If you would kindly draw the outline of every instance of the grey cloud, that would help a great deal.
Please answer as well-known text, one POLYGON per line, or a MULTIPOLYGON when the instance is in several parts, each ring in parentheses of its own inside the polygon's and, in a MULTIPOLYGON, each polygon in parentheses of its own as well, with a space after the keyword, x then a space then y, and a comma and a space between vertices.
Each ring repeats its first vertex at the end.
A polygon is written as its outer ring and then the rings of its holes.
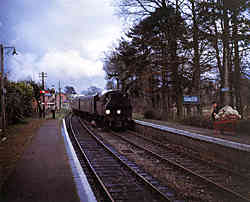
POLYGON ((49 78, 53 81, 60 80, 67 85, 65 82, 76 83, 78 91, 85 89, 92 85, 102 88, 105 86, 104 74, 101 69, 102 64, 99 58, 103 51, 107 50, 110 45, 119 38, 121 28, 119 20, 112 15, 113 10, 108 5, 107 1, 95 0, 88 1, 84 0, 47 0, 39 1, 28 0, 19 2, 10 6, 11 10, 16 10, 17 17, 12 20, 12 27, 15 36, 12 40, 18 51, 20 51, 23 58, 17 58, 11 64, 12 74, 9 78, 16 79, 23 78, 29 76, 36 75, 41 71, 47 71, 49 78), (93 74, 89 74, 88 71, 93 72, 93 74))

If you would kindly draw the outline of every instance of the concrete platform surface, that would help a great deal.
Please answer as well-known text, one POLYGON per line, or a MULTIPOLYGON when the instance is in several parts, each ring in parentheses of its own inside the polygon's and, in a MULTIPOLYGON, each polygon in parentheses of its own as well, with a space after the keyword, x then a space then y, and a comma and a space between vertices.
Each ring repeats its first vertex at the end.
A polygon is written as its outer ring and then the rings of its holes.
POLYGON ((225 134, 215 133, 216 132, 212 129, 208 129, 191 126, 183 125, 176 123, 161 121, 156 121, 146 120, 142 121, 138 120, 134 120, 139 124, 148 124, 152 127, 164 130, 171 132, 188 135, 199 137, 196 135, 199 135, 211 137, 210 139, 214 138, 234 142, 237 144, 243 144, 250 145, 250 137, 248 134, 244 134, 236 132, 236 133, 229 132, 225 132, 225 134))
POLYGON ((143 134, 155 134, 162 135, 162 137, 172 143, 186 147, 191 149, 197 153, 202 158, 207 159, 215 163, 219 163, 225 167, 234 170, 238 172, 247 172, 250 168, 250 152, 249 135, 239 134, 229 134, 219 135, 217 134, 215 135, 213 130, 192 127, 179 125, 168 124, 159 124, 136 120, 135 130, 143 134))
POLYGON ((49 120, 44 123, 38 131, 29 147, 28 147, 19 161, 15 170, 4 185, 0 198, 0 202, 79 202, 80 200, 78 196, 75 184, 66 151, 58 120, 49 120))

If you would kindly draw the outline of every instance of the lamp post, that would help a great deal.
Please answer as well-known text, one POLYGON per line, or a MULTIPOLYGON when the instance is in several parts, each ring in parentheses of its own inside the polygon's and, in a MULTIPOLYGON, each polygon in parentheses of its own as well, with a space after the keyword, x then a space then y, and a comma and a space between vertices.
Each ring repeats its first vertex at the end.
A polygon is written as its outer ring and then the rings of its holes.
POLYGON ((15 47, 5 47, 1 44, 0 44, 1 60, 1 105, 2 111, 1 109, 2 123, 2 129, 3 133, 5 133, 6 127, 6 121, 5 104, 5 95, 6 91, 5 93, 4 82, 4 49, 13 49, 13 53, 12 53, 13 55, 17 54, 15 47))

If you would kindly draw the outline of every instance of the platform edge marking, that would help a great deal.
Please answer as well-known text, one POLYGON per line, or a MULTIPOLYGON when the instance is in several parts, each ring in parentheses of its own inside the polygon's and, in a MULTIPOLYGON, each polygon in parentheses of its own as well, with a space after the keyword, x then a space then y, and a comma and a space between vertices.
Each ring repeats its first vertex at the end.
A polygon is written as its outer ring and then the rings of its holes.
POLYGON ((196 133, 189 132, 184 130, 172 128, 167 126, 155 124, 148 122, 143 121, 135 120, 136 123, 143 125, 148 126, 168 132, 176 133, 177 135, 181 135, 192 138, 200 140, 215 143, 224 146, 230 147, 234 149, 242 150, 243 151, 250 152, 250 145, 233 142, 231 141, 218 138, 206 136, 204 135, 200 135, 196 133))
POLYGON ((65 121, 63 118, 63 127, 62 129, 64 130, 66 142, 70 151, 75 168, 77 173, 74 172, 73 165, 71 165, 71 168, 74 175, 78 175, 80 183, 77 182, 76 178, 74 178, 77 188, 78 193, 79 195, 80 201, 85 202, 97 202, 97 201, 91 188, 89 184, 86 176, 82 169, 82 168, 74 150, 67 131, 65 123, 65 121), (81 196, 81 191, 83 191, 85 195, 85 197, 81 196))

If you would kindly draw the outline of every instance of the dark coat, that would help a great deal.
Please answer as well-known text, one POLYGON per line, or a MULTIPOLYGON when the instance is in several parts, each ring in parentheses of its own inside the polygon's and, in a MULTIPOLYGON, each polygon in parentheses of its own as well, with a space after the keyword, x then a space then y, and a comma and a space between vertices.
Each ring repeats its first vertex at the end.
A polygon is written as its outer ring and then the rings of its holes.
POLYGON ((213 110, 211 116, 213 121, 215 121, 215 115, 216 114, 218 114, 220 108, 218 107, 220 106, 216 106, 213 110), (215 114, 214 114, 214 113, 215 113, 215 114))

